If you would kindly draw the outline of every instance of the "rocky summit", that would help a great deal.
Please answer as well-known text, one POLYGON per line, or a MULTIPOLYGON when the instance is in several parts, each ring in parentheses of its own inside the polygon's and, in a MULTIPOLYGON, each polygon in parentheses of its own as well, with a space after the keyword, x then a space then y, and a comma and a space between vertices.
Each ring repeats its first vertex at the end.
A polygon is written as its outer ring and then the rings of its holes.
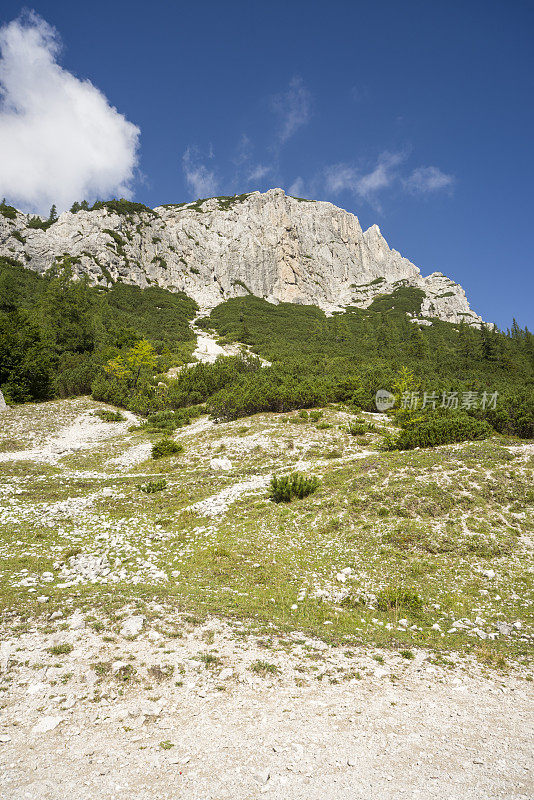
POLYGON ((123 201, 95 204, 94 209, 63 213, 52 225, 20 212, 0 216, 0 254, 42 274, 67 256, 75 274, 87 274, 93 284, 105 286, 118 281, 142 286, 155 285, 174 291, 182 291, 194 299, 204 311, 212 308, 229 298, 251 294, 275 303, 315 304, 327 312, 349 306, 366 308, 379 296, 390 295, 403 286, 420 289, 421 307, 415 318, 427 323, 432 318, 478 326, 484 321, 471 310, 462 287, 438 271, 424 278, 417 267, 388 245, 376 224, 364 231, 356 216, 327 202, 311 201, 288 196, 277 187, 268 191, 161 206, 154 209, 123 201))

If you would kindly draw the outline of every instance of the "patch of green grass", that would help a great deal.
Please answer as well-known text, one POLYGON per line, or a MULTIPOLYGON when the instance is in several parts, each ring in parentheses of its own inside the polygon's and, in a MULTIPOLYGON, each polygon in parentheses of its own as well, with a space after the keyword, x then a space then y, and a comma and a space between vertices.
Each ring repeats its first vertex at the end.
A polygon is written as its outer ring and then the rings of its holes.
POLYGON ((159 745, 160 749, 165 750, 169 750, 173 748, 174 744, 168 740, 164 740, 159 743, 159 745))
POLYGON ((91 665, 92 668, 97 675, 97 676, 101 678, 108 675, 111 671, 111 662, 96 662, 91 665))
POLYGON ((263 660, 256 660, 250 665, 249 669, 253 672, 262 676, 275 675, 279 673, 279 669, 277 665, 268 662, 263 660))
POLYGON ((73 645, 69 643, 61 643, 63 644, 58 644, 48 648, 48 652, 56 656, 63 655, 71 653, 74 649, 73 645))
POLYGON ((214 668, 220 666, 222 662, 221 663, 221 658, 210 652, 206 653, 200 654, 199 659, 204 663, 207 668, 214 668))
POLYGON ((411 587, 390 587, 380 591, 377 596, 377 606, 380 611, 388 611, 392 610, 401 611, 419 612, 423 607, 423 602, 421 597, 417 591, 411 587))

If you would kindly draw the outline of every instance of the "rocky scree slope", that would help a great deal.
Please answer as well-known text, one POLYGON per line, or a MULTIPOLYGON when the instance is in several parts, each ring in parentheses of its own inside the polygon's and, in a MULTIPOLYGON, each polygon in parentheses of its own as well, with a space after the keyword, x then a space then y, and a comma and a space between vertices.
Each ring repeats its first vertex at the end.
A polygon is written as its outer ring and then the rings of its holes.
POLYGON ((454 323, 482 324, 482 319, 471 310, 462 287, 437 271, 424 278, 419 269, 387 244, 376 224, 364 232, 356 216, 327 202, 309 201, 286 196, 282 188, 267 191, 147 209, 118 214, 107 206, 92 211, 65 212, 46 230, 29 226, 30 217, 20 212, 9 216, 0 213, 0 256, 17 259, 25 266, 42 274, 69 254, 76 274, 87 274, 92 283, 104 286, 118 280, 144 287, 150 284, 185 293, 194 299, 205 312, 228 299, 250 293, 274 303, 285 302, 316 305, 328 312, 351 305, 366 309, 377 297, 407 286, 423 290, 419 319, 436 317, 454 323))

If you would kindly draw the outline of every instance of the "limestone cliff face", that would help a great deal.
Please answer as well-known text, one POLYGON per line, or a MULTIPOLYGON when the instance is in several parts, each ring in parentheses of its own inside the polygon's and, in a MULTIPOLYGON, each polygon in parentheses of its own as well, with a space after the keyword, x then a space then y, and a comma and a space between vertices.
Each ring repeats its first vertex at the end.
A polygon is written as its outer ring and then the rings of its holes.
POLYGON ((389 247, 376 224, 363 232, 357 217, 329 203, 300 200, 285 195, 281 188, 262 193, 257 192, 233 198, 214 198, 201 202, 155 208, 152 213, 144 212, 120 215, 106 208, 94 211, 64 212, 48 230, 29 228, 27 215, 20 213, 12 220, 0 215, 0 255, 16 258, 31 269, 43 273, 66 254, 73 258, 75 272, 87 274, 93 283, 105 285, 118 279, 145 287, 150 284, 189 294, 205 311, 229 298, 251 293, 272 302, 316 304, 328 312, 350 305, 367 307, 377 295, 388 293, 403 285, 419 287, 426 293, 420 315, 455 322, 462 320, 477 325, 483 322, 470 308, 462 288, 438 272, 424 278, 417 267, 389 247))

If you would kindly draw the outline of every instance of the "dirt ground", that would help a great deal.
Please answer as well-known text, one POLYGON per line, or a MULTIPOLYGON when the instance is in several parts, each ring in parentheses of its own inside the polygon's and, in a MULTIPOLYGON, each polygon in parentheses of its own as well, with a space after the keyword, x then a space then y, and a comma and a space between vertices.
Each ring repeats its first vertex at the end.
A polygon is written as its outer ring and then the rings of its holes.
POLYGON ((300 799, 437 798, 441 800, 522 799, 534 797, 532 774, 533 711, 530 682, 485 672, 475 663, 459 662, 454 669, 437 666, 430 655, 420 650, 410 662, 391 652, 375 660, 369 650, 342 650, 305 637, 261 641, 214 618, 199 626, 188 626, 184 637, 170 639, 146 623, 136 638, 106 637, 87 629, 77 612, 67 621, 68 631, 47 634, 36 627, 14 640, 4 628, 2 639, 2 668, 11 678, 8 691, 2 693, 0 724, 0 794, 1 800, 123 798, 136 799, 246 800, 263 797, 300 799), (74 649, 51 659, 49 650, 60 641, 74 649))

